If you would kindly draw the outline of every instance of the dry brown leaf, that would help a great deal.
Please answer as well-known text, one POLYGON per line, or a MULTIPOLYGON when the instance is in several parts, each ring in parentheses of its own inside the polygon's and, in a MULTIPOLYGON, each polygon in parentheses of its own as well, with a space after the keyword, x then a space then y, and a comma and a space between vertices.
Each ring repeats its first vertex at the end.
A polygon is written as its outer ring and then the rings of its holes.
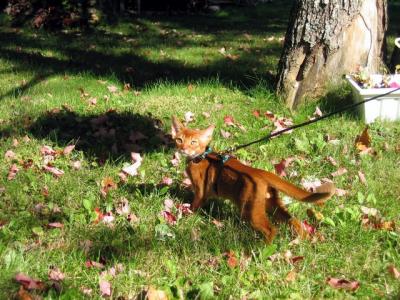
POLYGON ((294 270, 292 270, 286 275, 285 280, 287 282, 292 282, 296 280, 297 276, 297 272, 294 270))
POLYGON ((371 142, 371 138, 369 135, 368 130, 368 126, 367 126, 360 135, 357 136, 355 141, 355 145, 357 150, 362 151, 366 149, 366 148, 370 148, 371 142))
POLYGON ((327 283, 332 287, 338 289, 343 289, 351 291, 355 291, 356 290, 360 287, 360 283, 357 281, 350 281, 345 279, 331 278, 327 278, 327 283))

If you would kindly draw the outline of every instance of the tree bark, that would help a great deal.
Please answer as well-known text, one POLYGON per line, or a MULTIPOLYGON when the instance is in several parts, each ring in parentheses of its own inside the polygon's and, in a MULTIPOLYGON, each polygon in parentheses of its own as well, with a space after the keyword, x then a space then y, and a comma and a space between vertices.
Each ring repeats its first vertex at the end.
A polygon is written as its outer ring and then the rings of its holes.
POLYGON ((370 73, 377 72, 382 65, 382 60, 386 50, 385 33, 387 26, 387 0, 295 0, 292 10, 288 29, 286 34, 284 47, 278 67, 277 82, 277 90, 284 98, 288 107, 295 108, 307 96, 319 96, 328 83, 337 83, 343 74, 355 71, 358 66, 366 67, 370 73))

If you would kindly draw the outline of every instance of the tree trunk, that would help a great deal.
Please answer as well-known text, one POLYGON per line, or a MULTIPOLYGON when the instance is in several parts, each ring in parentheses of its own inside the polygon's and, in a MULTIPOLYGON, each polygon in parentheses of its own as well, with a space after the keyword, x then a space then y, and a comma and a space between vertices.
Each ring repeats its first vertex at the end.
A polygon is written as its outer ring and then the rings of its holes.
POLYGON ((385 33, 387 26, 387 0, 295 0, 292 10, 288 29, 286 34, 284 47, 278 67, 277 86, 278 93, 285 97, 285 102, 290 108, 294 108, 307 96, 315 96, 320 95, 328 82, 334 83, 338 82, 342 75, 356 70, 357 66, 364 66, 371 72, 377 72, 380 68, 386 47, 385 38, 385 33))

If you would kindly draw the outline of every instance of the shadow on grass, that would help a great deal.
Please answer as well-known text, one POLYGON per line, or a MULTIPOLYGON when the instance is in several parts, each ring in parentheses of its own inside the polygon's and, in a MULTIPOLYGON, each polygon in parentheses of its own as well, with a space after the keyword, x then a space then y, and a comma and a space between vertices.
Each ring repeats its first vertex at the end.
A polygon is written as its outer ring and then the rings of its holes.
POLYGON ((256 9, 233 9, 219 15, 202 15, 169 17, 145 17, 138 19, 125 20, 130 32, 124 35, 96 28, 81 32, 65 32, 51 33, 40 31, 34 33, 24 30, 2 29, 0 37, 0 57, 13 63, 13 72, 34 72, 33 78, 22 86, 10 90, 0 95, 0 100, 13 95, 21 95, 44 79, 57 75, 74 74, 85 72, 101 77, 114 76, 122 83, 129 83, 132 87, 139 89, 162 80, 173 82, 186 82, 218 77, 225 84, 229 86, 233 84, 240 88, 247 89, 257 83, 255 77, 273 81, 271 74, 272 64, 260 62, 268 56, 279 57, 282 45, 278 42, 273 42, 263 47, 252 45, 252 34, 265 36, 284 33, 291 0, 276 7, 261 6, 256 9), (175 59, 173 54, 156 61, 152 56, 162 52, 169 47, 171 51, 205 47, 215 45, 215 53, 225 43, 238 42, 243 39, 243 45, 238 45, 239 57, 232 58, 221 55, 220 59, 209 61, 206 52, 202 53, 203 64, 194 65, 183 60, 175 59), (208 35, 207 41, 195 36, 208 35), (151 55, 149 49, 155 52, 151 55), (188 35, 187 30, 193 31, 188 35))
POLYGON ((76 149, 85 152, 86 155, 92 156, 101 161, 104 161, 110 158, 114 160, 123 157, 129 157, 131 152, 147 153, 171 147, 171 137, 162 130, 162 122, 149 114, 145 116, 140 114, 120 113, 112 111, 99 115, 86 115, 82 116, 67 110, 56 111, 52 111, 38 118, 28 129, 31 134, 38 138, 48 138, 60 146, 65 146, 69 144, 76 144, 76 149))
MULTIPOLYGON (((347 106, 351 105, 355 103, 354 97, 350 89, 343 85, 333 89, 328 90, 328 92, 321 98, 320 105, 321 110, 326 114, 338 111, 345 108, 347 106)), ((344 116, 349 119, 357 120, 360 119, 360 113, 359 111, 360 107, 357 107, 350 109, 338 114, 344 116)))

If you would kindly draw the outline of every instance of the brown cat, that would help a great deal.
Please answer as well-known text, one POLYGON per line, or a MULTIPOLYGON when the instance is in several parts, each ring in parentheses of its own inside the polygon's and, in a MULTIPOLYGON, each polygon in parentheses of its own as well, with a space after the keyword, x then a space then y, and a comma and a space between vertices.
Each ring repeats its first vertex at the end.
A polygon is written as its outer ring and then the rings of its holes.
POLYGON ((278 191, 282 191, 291 197, 303 202, 314 203, 321 203, 331 197, 335 190, 334 185, 329 183, 321 186, 313 193, 301 189, 272 173, 263 170, 250 167, 243 164, 231 156, 224 164, 217 153, 207 153, 206 149, 211 141, 214 128, 213 124, 204 130, 186 128, 177 118, 173 116, 172 125, 172 137, 175 141, 177 148, 188 158, 187 172, 191 180, 194 193, 194 199, 192 205, 194 211, 201 207, 206 200, 211 197, 219 197, 231 199, 238 206, 242 218, 249 221, 253 228, 261 232, 264 236, 267 242, 271 242, 276 234, 276 230, 267 217, 266 211, 273 216, 279 222, 287 221, 302 239, 308 236, 300 221, 291 216, 279 197, 278 191))

